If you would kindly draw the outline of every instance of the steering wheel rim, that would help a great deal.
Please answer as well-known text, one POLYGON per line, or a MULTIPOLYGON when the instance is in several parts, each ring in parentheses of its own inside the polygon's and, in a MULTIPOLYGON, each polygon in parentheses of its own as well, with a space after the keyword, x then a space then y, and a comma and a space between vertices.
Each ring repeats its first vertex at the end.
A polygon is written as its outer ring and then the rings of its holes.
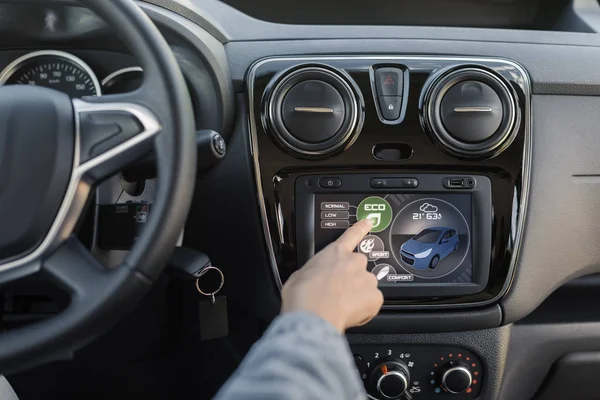
MULTIPOLYGON (((103 332, 133 307, 159 277, 182 231, 191 203, 195 181, 196 163, 193 110, 185 81, 170 47, 152 22, 133 0, 79 0, 86 6, 103 18, 117 33, 141 64, 145 72, 143 86, 135 92, 73 101, 47 89, 23 87, 0 87, 0 95, 11 96, 17 101, 34 97, 44 99, 39 103, 48 109, 47 103, 63 109, 69 101, 72 112, 73 139, 68 145, 73 146, 72 170, 63 200, 49 229, 38 245, 26 254, 0 261, 0 283, 6 283, 39 271, 71 293, 71 303, 64 312, 47 320, 0 335, 0 373, 6 374, 48 361, 65 358, 103 332), (77 221, 94 186, 132 161, 148 152, 153 146, 156 151, 158 181, 155 201, 145 227, 123 264, 115 269, 105 269, 72 234, 77 221)), ((62 128, 69 125, 68 116, 60 116, 63 120, 62 128)))

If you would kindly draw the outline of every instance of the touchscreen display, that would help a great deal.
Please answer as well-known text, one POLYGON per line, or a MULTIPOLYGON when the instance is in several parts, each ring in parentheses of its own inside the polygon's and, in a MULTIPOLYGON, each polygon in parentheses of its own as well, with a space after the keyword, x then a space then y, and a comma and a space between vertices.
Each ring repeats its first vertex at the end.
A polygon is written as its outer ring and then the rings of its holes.
POLYGON ((367 218, 373 220, 373 228, 370 234, 361 241, 356 250, 366 255, 369 261, 368 270, 375 274, 381 285, 393 285, 399 283, 430 283, 459 284, 473 283, 472 236, 472 199, 470 194, 395 194, 364 195, 358 194, 315 194, 315 252, 319 251, 337 238, 350 226, 358 220, 367 218))

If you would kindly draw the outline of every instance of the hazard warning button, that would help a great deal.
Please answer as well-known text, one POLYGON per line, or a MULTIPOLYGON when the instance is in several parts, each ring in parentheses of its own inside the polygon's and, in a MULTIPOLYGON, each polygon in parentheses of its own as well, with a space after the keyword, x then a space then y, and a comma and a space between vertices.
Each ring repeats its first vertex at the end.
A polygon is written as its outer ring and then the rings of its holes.
POLYGON ((398 68, 379 68, 375 70, 375 77, 376 89, 378 96, 403 96, 403 71, 398 68))

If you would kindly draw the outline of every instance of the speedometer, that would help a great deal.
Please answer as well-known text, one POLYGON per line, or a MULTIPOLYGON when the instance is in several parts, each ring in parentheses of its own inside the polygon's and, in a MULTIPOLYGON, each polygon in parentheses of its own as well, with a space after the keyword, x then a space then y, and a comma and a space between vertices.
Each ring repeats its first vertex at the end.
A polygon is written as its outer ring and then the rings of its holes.
POLYGON ((101 87, 97 77, 91 69, 84 61, 69 53, 53 50, 46 50, 27 54, 14 61, 0 73, 0 84, 12 85, 10 84, 40 86, 50 88, 66 93, 72 98, 78 98, 86 96, 101 96, 101 87))

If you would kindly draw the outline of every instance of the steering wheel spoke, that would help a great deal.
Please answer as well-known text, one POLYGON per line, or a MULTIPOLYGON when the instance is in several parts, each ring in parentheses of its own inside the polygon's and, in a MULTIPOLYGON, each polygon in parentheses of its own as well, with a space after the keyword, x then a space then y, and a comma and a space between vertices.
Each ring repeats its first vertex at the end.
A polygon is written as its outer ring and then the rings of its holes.
POLYGON ((150 281, 137 273, 131 268, 126 265, 122 265, 118 268, 114 269, 105 268, 85 247, 77 238, 71 237, 45 258, 41 264, 41 270, 53 281, 65 290, 69 291, 73 297, 71 303, 75 306, 83 305, 100 301, 106 301, 105 295, 116 289, 113 285, 123 282, 123 278, 130 274, 137 275, 138 279, 150 285, 150 281))
POLYGON ((71 292, 73 301, 80 302, 85 299, 91 289, 96 289, 106 284, 106 279, 110 275, 110 271, 103 267, 89 252, 77 238, 71 237, 60 245, 41 262, 41 270, 48 275, 51 280, 67 291, 71 292), (77 265, 77 269, 72 267, 77 265))
POLYGON ((73 99, 73 105, 75 110, 77 135, 76 139, 78 151, 75 172, 81 178, 90 178, 95 182, 103 179, 122 169, 133 161, 146 155, 152 148, 155 136, 162 130, 162 126, 157 117, 150 109, 137 103, 121 101, 124 96, 109 96, 88 101, 73 99))

